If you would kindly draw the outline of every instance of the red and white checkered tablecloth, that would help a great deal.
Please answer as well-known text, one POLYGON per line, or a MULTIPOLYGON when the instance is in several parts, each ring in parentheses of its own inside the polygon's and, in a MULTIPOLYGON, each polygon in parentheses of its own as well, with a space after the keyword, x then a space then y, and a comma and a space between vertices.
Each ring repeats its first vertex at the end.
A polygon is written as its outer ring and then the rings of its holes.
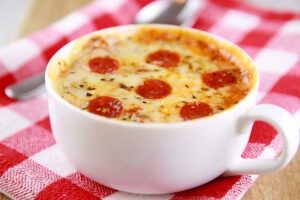
MULTIPOLYGON (((251 187, 257 176, 238 176, 223 178, 218 178, 207 184, 191 190, 174 194, 151 196, 129 194, 111 189, 94 182, 79 173, 65 157, 54 141, 49 122, 47 106, 47 99, 45 94, 36 97, 25 101, 18 101, 7 98, 4 93, 4 87, 43 70, 51 56, 63 45, 69 41, 83 34, 106 27, 132 23, 134 16, 140 8, 152 0, 103 0, 93 2, 89 5, 67 16, 58 22, 39 32, 18 41, 0 50, 0 191, 15 199, 104 199, 109 200, 120 199, 239 199, 251 187)), ((194 27, 203 30, 219 35, 237 44, 249 53, 255 60, 261 76, 261 82, 258 99, 259 103, 271 103, 279 105, 291 112, 300 120, 300 14, 290 13, 277 13, 257 8, 232 0, 204 0, 199 9, 199 17, 194 27)), ((265 157, 273 157, 280 152, 280 140, 276 132, 269 126, 261 122, 255 124, 249 143, 243 155, 248 158, 265 157)))

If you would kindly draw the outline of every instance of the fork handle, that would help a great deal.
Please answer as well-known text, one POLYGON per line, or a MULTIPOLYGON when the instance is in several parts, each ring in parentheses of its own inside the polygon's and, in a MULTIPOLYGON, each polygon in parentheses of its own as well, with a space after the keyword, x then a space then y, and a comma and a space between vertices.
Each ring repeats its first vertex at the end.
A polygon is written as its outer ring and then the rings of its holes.
POLYGON ((36 95, 43 91, 45 78, 45 71, 39 73, 24 80, 20 81, 5 88, 5 92, 8 97, 15 99, 27 99, 36 95))

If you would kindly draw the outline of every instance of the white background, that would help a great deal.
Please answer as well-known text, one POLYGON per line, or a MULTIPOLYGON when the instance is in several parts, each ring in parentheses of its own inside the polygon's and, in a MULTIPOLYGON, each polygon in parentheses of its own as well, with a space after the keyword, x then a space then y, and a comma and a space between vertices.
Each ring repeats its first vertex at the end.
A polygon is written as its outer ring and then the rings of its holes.
POLYGON ((21 22, 21 21, 25 14, 25 10, 27 9, 29 0, 0 0, 0 47, 1 47, 6 44, 13 40, 15 37, 16 32, 21 22))

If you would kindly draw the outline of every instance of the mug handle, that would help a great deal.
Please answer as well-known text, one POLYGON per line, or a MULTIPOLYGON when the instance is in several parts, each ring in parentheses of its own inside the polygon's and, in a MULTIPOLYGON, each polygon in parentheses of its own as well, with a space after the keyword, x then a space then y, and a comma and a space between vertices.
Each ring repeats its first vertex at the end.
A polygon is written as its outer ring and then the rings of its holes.
POLYGON ((272 125, 278 132, 282 136, 283 140, 283 148, 280 156, 276 158, 270 159, 247 159, 239 158, 229 166, 227 170, 223 175, 226 176, 248 174, 261 174, 274 171, 279 170, 285 167, 292 159, 296 153, 299 145, 299 138, 298 127, 296 121, 292 115, 287 111, 277 106, 268 104, 260 104, 262 105, 257 105, 250 109, 250 110, 242 119, 242 130, 252 124, 255 120, 259 120, 264 121, 272 125))

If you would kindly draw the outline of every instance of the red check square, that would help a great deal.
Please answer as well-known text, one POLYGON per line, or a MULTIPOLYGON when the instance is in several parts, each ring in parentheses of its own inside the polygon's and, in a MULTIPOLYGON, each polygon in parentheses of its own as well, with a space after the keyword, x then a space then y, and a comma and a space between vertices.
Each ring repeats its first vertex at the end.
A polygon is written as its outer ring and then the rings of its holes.
POLYGON ((94 200, 92 199, 98 200, 98 198, 89 192, 82 188, 76 185, 70 181, 66 179, 61 179, 49 185, 37 195, 36 200, 43 200, 47 199, 47 200, 68 199, 88 200, 94 200))
POLYGON ((17 151, 16 150, 6 146, 0 143, 0 176, 7 170, 11 167, 12 167, 18 164, 28 158, 27 157, 27 156, 17 151))
POLYGON ((287 76, 282 77, 272 89, 272 93, 273 92, 284 94, 291 96, 294 96, 300 98, 300 80, 299 75, 289 74, 285 75, 287 76))
POLYGON ((51 125, 50 126, 50 121, 49 117, 47 117, 36 123, 37 126, 40 126, 51 132, 52 132, 51 125))
POLYGON ((67 177, 66 178, 74 183, 79 186, 84 188, 88 191, 94 195, 99 198, 103 198, 110 195, 115 192, 116 192, 116 190, 109 188, 93 181, 82 174, 78 172, 72 174, 67 177))
POLYGON ((5 93, 5 88, 9 85, 14 83, 15 81, 15 79, 13 75, 9 73, 7 73, 7 74, 1 77, 0 78, 0 107, 7 105, 11 103, 15 102, 15 100, 8 98, 5 93))

